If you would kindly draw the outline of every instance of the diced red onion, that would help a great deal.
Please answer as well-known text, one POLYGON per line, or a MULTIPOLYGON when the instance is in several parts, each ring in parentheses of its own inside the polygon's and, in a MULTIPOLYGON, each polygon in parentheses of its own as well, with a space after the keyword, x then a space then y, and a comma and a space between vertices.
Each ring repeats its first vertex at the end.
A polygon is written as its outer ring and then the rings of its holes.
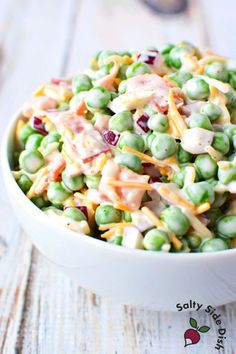
POLYGON ((69 207, 71 206, 66 206, 65 208, 64 206, 64 210, 68 209, 69 208, 74 208, 78 209, 84 214, 87 219, 88 219, 88 210, 86 206, 75 206, 69 207))
POLYGON ((140 128, 146 133, 150 130, 151 129, 149 129, 147 124, 150 117, 146 114, 144 114, 140 116, 137 120, 138 121, 136 121, 140 128))
POLYGON ((103 136, 107 143, 111 145, 116 146, 116 145, 118 142, 120 136, 121 135, 111 130, 108 130, 103 132, 103 136))
POLYGON ((47 135, 48 133, 45 127, 45 125, 42 120, 41 118, 34 116, 33 119, 33 123, 32 121, 33 128, 43 135, 47 135))
POLYGON ((154 65, 154 63, 156 59, 159 52, 156 50, 146 50, 148 51, 143 51, 138 54, 137 60, 144 63, 151 65, 154 65))
POLYGON ((149 168, 153 166, 153 164, 152 163, 144 162, 142 164, 143 168, 149 168))
POLYGON ((151 176, 149 182, 149 183, 162 182, 161 178, 159 177, 161 176, 151 176))

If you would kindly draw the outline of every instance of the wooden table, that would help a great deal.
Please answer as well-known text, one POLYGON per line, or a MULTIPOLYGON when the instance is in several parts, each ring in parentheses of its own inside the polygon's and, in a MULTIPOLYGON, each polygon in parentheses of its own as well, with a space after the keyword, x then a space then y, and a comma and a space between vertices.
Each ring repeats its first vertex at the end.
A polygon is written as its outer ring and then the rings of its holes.
MULTIPOLYGON (((159 313, 112 303, 93 294, 79 287, 61 274, 36 251, 20 228, 10 207, 1 182, 0 214, 0 353, 9 354, 17 353, 66 354, 82 353, 103 354, 144 354, 215 353, 216 329, 206 314, 191 314, 201 323, 212 326, 211 332, 202 336, 202 341, 197 346, 183 348, 183 334, 188 325, 189 313, 159 313)), ((101 48, 123 49, 128 48, 141 48, 147 45, 157 45, 167 41, 177 41, 183 39, 188 39, 201 46, 212 46, 216 51, 236 57, 235 34, 234 22, 236 5, 233 0, 191 1, 187 13, 174 17, 159 17, 137 0, 1 0, 0 7, 0 113, 1 125, 0 138, 4 127, 14 111, 37 86, 49 78, 77 73, 79 69, 84 67, 92 53, 101 48)), ((232 354, 236 352, 236 303, 218 308, 227 327, 227 339, 223 353, 232 354)))

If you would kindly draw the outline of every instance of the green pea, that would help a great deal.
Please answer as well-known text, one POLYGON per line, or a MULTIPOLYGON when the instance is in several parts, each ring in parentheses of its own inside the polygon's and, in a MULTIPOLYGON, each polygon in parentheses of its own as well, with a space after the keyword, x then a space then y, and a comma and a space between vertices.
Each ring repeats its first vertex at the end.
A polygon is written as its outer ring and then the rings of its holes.
POLYGON ((151 144, 151 151, 154 157, 160 160, 163 160, 175 154, 177 147, 175 140, 173 137, 167 134, 161 133, 156 133, 156 135, 151 144))
POLYGON ((92 82, 88 75, 84 74, 77 74, 79 75, 74 76, 72 82, 72 90, 74 94, 78 94, 80 92, 85 91, 89 91, 92 87, 92 82))
POLYGON ((121 80, 125 80, 127 76, 126 75, 127 70, 129 66, 128 64, 125 64, 121 65, 117 75, 117 77, 121 79, 121 80))
POLYGON ((45 163, 43 155, 37 150, 24 150, 20 155, 19 160, 20 168, 29 173, 33 174, 37 172, 45 163))
POLYGON ((144 138, 145 139, 146 149, 150 149, 149 150, 151 149, 151 145, 156 135, 157 134, 155 134, 150 131, 144 138))
POLYGON ((228 137, 230 140, 235 134, 236 136, 236 125, 234 124, 226 124, 228 125, 224 125, 223 130, 223 131, 228 137))
POLYGON ((205 70, 205 74, 209 77, 220 81, 227 82, 228 82, 229 78, 229 75, 226 68, 224 64, 217 62, 215 62, 208 65, 207 66, 205 70))
POLYGON ((192 161, 193 157, 193 155, 187 151, 183 149, 184 148, 180 145, 182 144, 178 144, 177 153, 177 158, 179 163, 187 163, 192 161))
POLYGON ((217 169, 218 169, 216 161, 211 158, 210 155, 206 154, 201 154, 197 156, 194 163, 197 171, 201 179, 205 179, 206 180, 215 177, 217 173, 217 169))
POLYGON ((123 132, 120 137, 119 139, 118 146, 121 150, 124 146, 126 146, 130 147, 141 152, 143 152, 145 147, 144 141, 142 137, 140 135, 128 132, 123 132))
POLYGON ((118 89, 119 94, 124 94, 125 93, 127 88, 127 84, 126 80, 124 80, 120 82, 118 89))
POLYGON ((42 209, 48 207, 50 204, 51 203, 42 196, 38 196, 36 197, 32 197, 31 200, 38 208, 42 209))
POLYGON ((199 182, 188 185, 185 189, 185 192, 187 196, 192 202, 193 204, 198 205, 208 202, 211 204, 214 202, 214 190, 212 186, 207 182, 203 181, 204 182, 199 182))
POLYGON ((19 137, 21 141, 25 144, 30 135, 31 135, 37 132, 36 130, 32 128, 30 124, 26 124, 21 128, 20 132, 19 137))
POLYGON ((68 110, 69 108, 69 104, 66 102, 62 102, 58 105, 57 109, 60 110, 68 110))
POLYGON ((193 233, 193 234, 188 235, 187 239, 188 245, 191 250, 196 250, 200 247, 202 240, 200 236, 196 234, 193 233))
POLYGON ((81 92, 73 96, 69 103, 69 105, 70 109, 75 110, 76 110, 79 105, 84 101, 86 96, 86 92, 82 91, 84 92, 81 92))
POLYGON ((143 243, 145 249, 151 251, 161 251, 164 244, 169 244, 170 242, 168 236, 168 235, 165 231, 155 228, 150 230, 146 233, 146 234, 144 238, 143 243))
POLYGON ((47 193, 48 199, 52 204, 56 205, 60 205, 69 197, 71 193, 63 187, 62 183, 60 182, 51 182, 49 185, 47 193))
POLYGON ((185 46, 181 47, 179 46, 175 46, 174 49, 173 47, 169 53, 169 60, 168 58, 169 63, 173 68, 178 69, 182 66, 182 58, 186 55, 191 53, 191 49, 185 46))
POLYGON ((232 140, 233 149, 236 150, 236 134, 232 137, 231 141, 232 140))
POLYGON ((225 250, 229 248, 226 242, 222 239, 218 237, 217 237, 209 240, 207 240, 202 244, 201 249, 200 247, 201 252, 214 252, 221 251, 225 250))
POLYGON ((85 100, 87 105, 88 109, 92 108, 93 109, 102 109, 106 108, 111 98, 110 92, 105 88, 101 86, 97 86, 90 90, 87 95, 85 100))
POLYGON ((93 175, 95 176, 86 176, 84 177, 84 181, 89 189, 98 189, 101 178, 101 176, 93 175))
POLYGON ((101 51, 98 56, 98 64, 100 68, 107 65, 107 64, 104 63, 104 60, 109 57, 117 54, 117 52, 109 50, 103 50, 105 51, 101 51))
POLYGON ((161 218, 167 226, 168 230, 174 233, 178 236, 182 236, 187 233, 188 230, 190 225, 188 218, 186 217, 179 207, 175 206, 170 206, 161 213, 161 218))
POLYGON ((84 187, 84 180, 83 175, 82 175, 71 177, 67 174, 66 170, 65 169, 62 173, 62 178, 63 186, 72 191, 78 191, 84 187))
POLYGON ((161 113, 157 113, 157 114, 152 115, 148 121, 148 128, 154 131, 161 133, 166 132, 167 128, 168 130, 169 125, 167 116, 161 113))
POLYGON ((58 143, 60 142, 61 138, 60 134, 56 132, 53 132, 49 134, 44 137, 41 142, 41 145, 43 149, 46 149, 49 144, 57 142, 58 143))
POLYGON ((206 81, 201 78, 197 77, 191 79, 186 82, 186 92, 189 98, 193 100, 203 100, 208 98, 210 92, 209 87, 209 86, 206 81))
POLYGON ((141 160, 138 156, 134 155, 131 153, 121 153, 115 157, 115 162, 120 165, 124 166, 134 171, 135 172, 140 173, 142 168, 142 165, 141 160))
POLYGON ((77 208, 75 207, 68 207, 70 208, 66 208, 63 213, 64 216, 73 220, 77 222, 84 221, 84 220, 86 221, 87 219, 83 212, 77 208))
POLYGON ((17 181, 17 183, 21 189, 24 193, 27 193, 31 187, 33 183, 29 177, 27 176, 28 175, 22 174, 17 181))
POLYGON ((118 235, 116 236, 114 236, 110 238, 108 238, 108 242, 113 244, 121 246, 122 245, 123 237, 118 235))
POLYGON ((224 216, 218 220, 217 225, 216 225, 218 233, 224 237, 227 237, 232 238, 236 237, 236 215, 226 215, 228 216, 224 216))
POLYGON ((109 121, 109 129, 111 130, 115 130, 119 132, 122 132, 128 130, 132 130, 133 128, 133 117, 131 112, 127 111, 122 111, 112 116, 109 121))
POLYGON ((230 73, 230 78, 229 82, 231 86, 232 86, 235 91, 236 87, 236 74, 234 73, 230 73))
POLYGON ((193 128, 197 127, 208 130, 213 130, 213 128, 210 119, 205 114, 199 113, 195 113, 190 115, 188 126, 189 124, 189 128, 193 128))
POLYGON ((178 87, 182 88, 185 83, 192 78, 193 78, 193 75, 189 72, 184 71, 180 71, 175 73, 174 73, 170 75, 169 76, 171 80, 175 81, 178 86, 178 87))
POLYGON ((43 138, 43 135, 39 134, 32 134, 32 136, 31 134, 27 140, 25 147, 26 150, 37 150, 39 147, 43 138))
POLYGON ((221 132, 216 132, 214 136, 212 144, 213 148, 219 151, 223 154, 227 154, 229 151, 230 147, 230 143, 229 139, 227 135, 221 132))
POLYGON ((136 62, 132 64, 131 64, 128 68, 126 72, 126 77, 129 78, 139 75, 147 74, 151 73, 151 71, 148 65, 144 63, 140 62, 136 62))
POLYGON ((123 220, 127 222, 131 222, 132 221, 132 217, 131 213, 127 211, 123 211, 122 215, 123 213, 123 220))
POLYGON ((235 164, 229 162, 228 168, 226 170, 220 169, 218 169, 218 178, 220 182, 226 185, 230 183, 231 182, 236 180, 236 168, 235 164))
POLYGON ((226 201, 228 197, 228 193, 226 192, 224 193, 215 193, 215 199, 213 205, 212 203, 212 208, 218 208, 222 206, 226 201))
POLYGON ((207 226, 210 227, 214 227, 216 223, 217 219, 219 219, 222 215, 222 211, 218 208, 211 208, 211 209, 204 213, 204 214, 207 218, 208 219, 208 223, 207 226))
MULTIPOLYGON (((172 181, 178 185, 180 189, 181 188, 184 186, 185 180, 186 175, 188 166, 182 166, 180 169, 180 170, 174 172, 173 174, 172 181)), ((199 178, 198 177, 196 174, 195 181, 199 178)))
POLYGON ((169 54, 171 50, 175 47, 174 44, 170 43, 164 43, 163 45, 159 47, 159 50, 162 55, 169 54))
POLYGON ((112 223, 116 223, 121 221, 122 213, 120 210, 116 209, 111 205, 101 205, 96 209, 95 216, 95 220, 98 226, 99 225, 112 223))
POLYGON ((236 156, 236 152, 232 154, 227 157, 228 162, 229 161, 233 161, 236 156))
POLYGON ((210 120, 212 122, 216 120, 221 117, 222 112, 221 108, 215 104, 208 102, 201 107, 200 112, 207 116, 210 120))

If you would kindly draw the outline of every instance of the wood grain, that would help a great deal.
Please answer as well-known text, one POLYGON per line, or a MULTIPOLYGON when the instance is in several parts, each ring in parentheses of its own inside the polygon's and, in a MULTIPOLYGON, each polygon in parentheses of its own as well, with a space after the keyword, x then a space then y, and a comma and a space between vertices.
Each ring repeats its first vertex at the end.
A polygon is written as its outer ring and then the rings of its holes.
MULTIPOLYGON (((230 54, 236 54, 233 43, 234 33, 228 22, 228 16, 232 16, 231 23, 233 23, 234 1, 227 1, 228 10, 224 12, 224 3, 217 1, 192 0, 188 9, 185 13, 175 17, 161 17, 151 12, 141 1, 131 0, 112 1, 108 0, 60 0, 1 0, 0 23, 0 124, 3 128, 11 115, 35 87, 52 76, 70 75, 85 67, 89 58, 96 50, 110 48, 116 49, 139 48, 149 45, 157 45, 166 41, 176 41, 187 38, 200 46, 214 46, 217 50, 230 54)), ((189 313, 163 313, 125 306, 103 299, 79 287, 62 274, 32 247, 26 236, 21 231, 11 209, 6 202, 6 197, 1 187, 0 206, 0 353, 9 354, 17 353, 30 354, 116 354, 179 354, 187 352, 183 345, 183 334, 188 326, 189 313)), ((218 309, 227 329, 227 339, 225 349, 222 353, 234 354, 236 345, 236 303, 218 309)), ((191 314, 201 324, 208 324, 211 328, 210 334, 203 335, 201 343, 188 351, 195 354, 206 354, 215 352, 214 347, 217 337, 216 328, 212 320, 204 313, 191 314)))

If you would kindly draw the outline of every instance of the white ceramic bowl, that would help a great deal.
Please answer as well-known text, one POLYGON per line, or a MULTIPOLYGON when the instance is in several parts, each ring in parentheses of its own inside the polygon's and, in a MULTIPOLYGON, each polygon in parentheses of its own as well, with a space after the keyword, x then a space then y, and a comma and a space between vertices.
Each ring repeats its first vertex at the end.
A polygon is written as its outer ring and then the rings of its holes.
POLYGON ((129 249, 104 242, 85 235, 76 233, 58 225, 27 199, 16 183, 12 175, 9 162, 14 148, 13 141, 15 126, 20 116, 18 112, 13 118, 5 134, 2 144, 1 154, 2 170, 6 189, 13 208, 22 226, 30 237, 33 243, 41 253, 58 266, 80 285, 98 294, 125 304, 136 305, 152 309, 174 311, 178 302, 186 302, 192 299, 202 304, 216 306, 231 302, 236 300, 236 249, 212 253, 178 254, 161 253, 139 250, 129 249))

